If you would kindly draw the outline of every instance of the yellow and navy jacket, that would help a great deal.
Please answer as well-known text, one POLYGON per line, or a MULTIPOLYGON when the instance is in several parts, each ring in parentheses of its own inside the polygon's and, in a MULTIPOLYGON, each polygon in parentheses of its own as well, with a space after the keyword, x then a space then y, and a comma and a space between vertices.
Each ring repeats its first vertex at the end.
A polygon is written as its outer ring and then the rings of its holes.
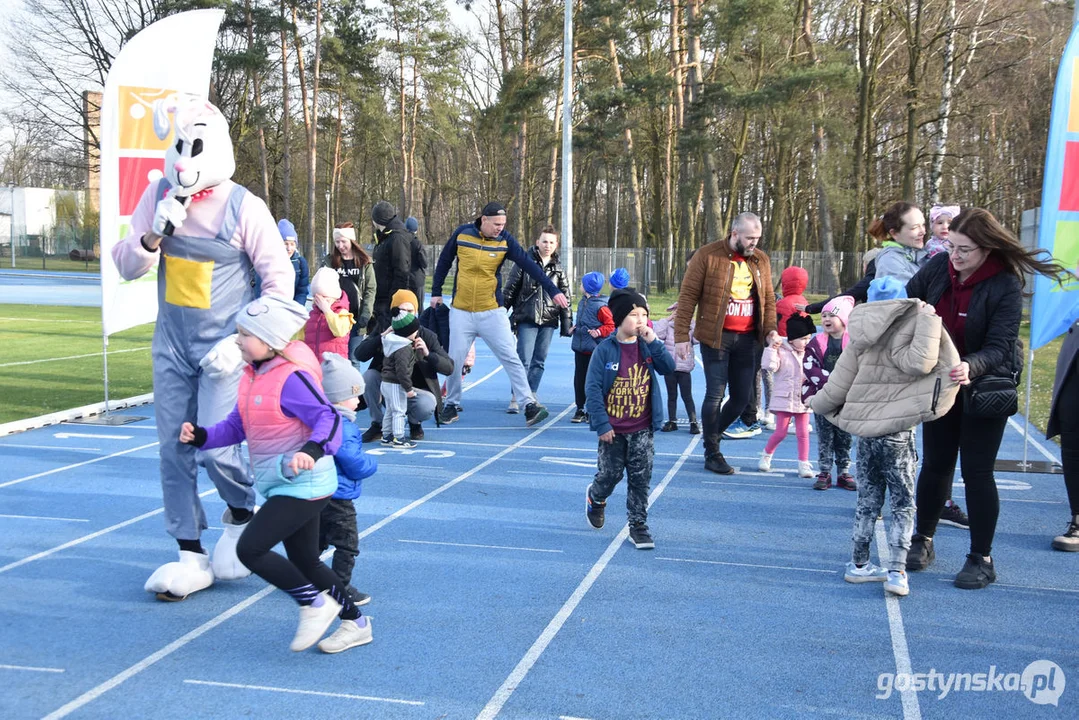
POLYGON ((472 312, 482 312, 501 308, 503 303, 500 270, 506 259, 513 261, 538 283, 551 298, 561 292, 514 238, 510 233, 504 230, 495 238, 484 238, 480 232, 477 222, 463 224, 455 230, 442 250, 433 278, 432 297, 442 297, 442 286, 453 261, 457 260, 457 270, 454 284, 452 305, 456 309, 472 312))

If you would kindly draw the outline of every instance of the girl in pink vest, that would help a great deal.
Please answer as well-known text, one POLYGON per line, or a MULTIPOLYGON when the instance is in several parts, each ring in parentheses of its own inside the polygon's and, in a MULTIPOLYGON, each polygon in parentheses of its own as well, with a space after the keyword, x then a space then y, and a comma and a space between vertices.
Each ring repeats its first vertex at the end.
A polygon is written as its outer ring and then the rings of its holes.
POLYGON ((240 561, 255 574, 289 594, 300 606, 300 621, 290 649, 303 652, 320 640, 338 615, 343 619, 340 628, 318 645, 325 652, 335 653, 371 641, 371 624, 356 607, 334 572, 319 560, 319 517, 338 485, 333 455, 342 444, 341 417, 323 393, 321 365, 306 344, 289 340, 307 321, 307 311, 293 300, 267 295, 246 305, 237 315, 238 345, 247 366, 240 384, 237 405, 223 422, 204 428, 185 421, 178 440, 205 449, 235 445, 246 439, 257 489, 267 500, 247 524, 236 548, 240 561), (282 542, 288 558, 270 551, 282 542))
POLYGON ((315 358, 321 358, 323 352, 332 352, 350 360, 348 351, 350 334, 355 321, 349 307, 349 300, 347 295, 341 288, 338 274, 331 268, 320 268, 315 274, 311 282, 312 308, 304 330, 304 342, 313 351, 315 358))

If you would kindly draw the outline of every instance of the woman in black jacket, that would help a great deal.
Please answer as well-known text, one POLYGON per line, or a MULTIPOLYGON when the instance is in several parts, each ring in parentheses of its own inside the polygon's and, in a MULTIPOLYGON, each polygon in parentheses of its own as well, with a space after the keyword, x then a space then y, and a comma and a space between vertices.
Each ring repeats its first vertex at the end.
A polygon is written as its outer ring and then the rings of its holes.
MULTIPOLYGON (((504 306, 512 311, 511 322, 517 329, 517 352, 526 370, 529 385, 533 393, 537 391, 543 375, 545 362, 554 330, 560 327, 560 335, 567 338, 570 334, 571 316, 569 308, 559 308, 535 281, 523 272, 519 266, 515 266, 511 272, 504 296, 504 306)), ((543 228, 535 245, 529 252, 531 257, 565 296, 570 299, 570 289, 557 253, 558 237, 555 228, 550 224, 543 228)), ((516 400, 512 395, 507 412, 512 414, 519 412, 516 400)))
MULTIPOLYGON (((986 375, 1016 380, 1022 368, 1022 355, 1018 337, 1022 310, 1024 273, 1039 273, 1060 281, 1070 275, 1062 266, 1043 258, 1044 251, 1030 252, 985 209, 973 208, 962 211, 952 222, 949 253, 936 255, 907 283, 907 295, 934 305, 960 354, 961 362, 949 373, 952 380, 966 386, 986 375)), ((985 417, 972 414, 971 397, 964 389, 947 415, 924 424, 922 469, 917 482, 917 524, 907 562, 907 570, 924 570, 934 559, 933 537, 959 458, 969 512, 970 550, 964 567, 955 578, 956 587, 979 590, 997 579, 990 553, 999 513, 999 501, 993 470, 1007 422, 1007 415, 985 417)))
POLYGON ((411 235, 398 217, 396 208, 385 200, 377 202, 372 211, 372 221, 376 242, 372 255, 376 285, 376 291, 373 307, 373 316, 377 318, 378 324, 384 327, 389 325, 390 319, 391 297, 400 289, 410 289, 412 262, 411 235))

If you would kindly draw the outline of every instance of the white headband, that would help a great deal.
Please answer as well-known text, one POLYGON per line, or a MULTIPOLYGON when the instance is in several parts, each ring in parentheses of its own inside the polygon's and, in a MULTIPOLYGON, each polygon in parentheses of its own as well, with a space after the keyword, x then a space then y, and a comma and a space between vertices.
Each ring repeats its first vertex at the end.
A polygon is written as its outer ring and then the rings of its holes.
POLYGON ((351 242, 355 242, 356 238, 355 228, 335 228, 333 231, 333 235, 334 239, 340 237, 348 239, 351 242))

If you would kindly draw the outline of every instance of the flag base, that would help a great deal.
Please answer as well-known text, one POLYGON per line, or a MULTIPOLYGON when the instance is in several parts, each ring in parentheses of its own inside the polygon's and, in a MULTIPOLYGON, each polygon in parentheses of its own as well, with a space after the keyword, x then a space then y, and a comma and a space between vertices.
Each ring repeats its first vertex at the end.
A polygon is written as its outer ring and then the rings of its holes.
POLYGON ((148 419, 146 416, 136 416, 112 414, 111 413, 79 418, 65 422, 64 424, 83 425, 112 426, 120 426, 148 419))
POLYGON ((994 466, 995 471, 1026 473, 1045 474, 1063 474, 1063 469, 1061 463, 1042 461, 1004 460, 997 460, 994 466))

